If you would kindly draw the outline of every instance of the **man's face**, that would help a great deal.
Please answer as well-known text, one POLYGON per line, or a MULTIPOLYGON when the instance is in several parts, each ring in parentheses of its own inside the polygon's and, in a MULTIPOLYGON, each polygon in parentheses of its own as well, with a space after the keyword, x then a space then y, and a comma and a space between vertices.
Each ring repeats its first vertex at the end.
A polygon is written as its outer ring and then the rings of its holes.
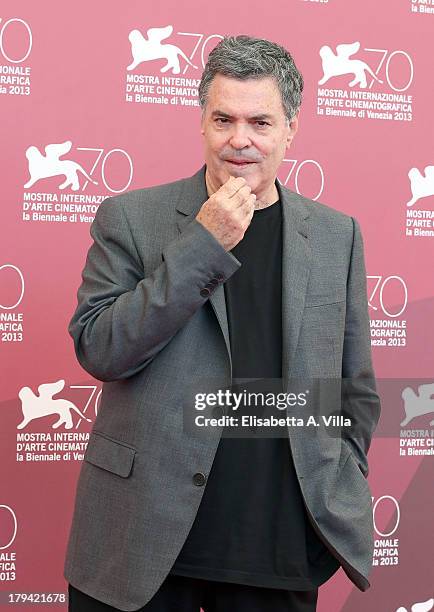
POLYGON ((298 115, 289 123, 286 119, 279 90, 273 77, 256 79, 240 80, 217 74, 210 85, 206 107, 202 117, 201 128, 205 144, 205 161, 214 191, 227 181, 230 176, 243 176, 257 197, 266 199, 274 189, 274 183, 278 168, 298 128, 298 115))

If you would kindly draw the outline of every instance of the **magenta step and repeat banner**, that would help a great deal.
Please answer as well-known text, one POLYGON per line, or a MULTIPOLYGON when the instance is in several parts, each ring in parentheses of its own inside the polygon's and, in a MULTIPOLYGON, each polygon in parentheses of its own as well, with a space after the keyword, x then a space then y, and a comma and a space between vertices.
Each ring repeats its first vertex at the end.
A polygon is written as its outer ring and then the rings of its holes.
POLYGON ((224 34, 246 34, 270 39, 287 47, 306 80, 299 131, 279 170, 279 179, 291 189, 358 218, 364 236, 374 364, 384 409, 371 447, 369 480, 376 536, 370 589, 362 594, 340 569, 320 590, 318 609, 322 612, 423 612, 434 609, 434 183, 433 70, 434 0, 271 0, 268 4, 252 0, 138 2, 39 2, 3 0, 0 5, 0 93, 1 127, 0 164, 2 173, 0 280, 1 397, 0 418, 0 610, 67 610, 67 584, 63 576, 63 563, 78 473, 97 411, 102 383, 89 377, 76 360, 67 326, 76 306, 76 294, 90 241, 89 228, 99 204, 108 196, 193 175, 203 163, 197 88, 208 54, 224 34), (151 54, 146 44, 152 28, 158 35, 151 54))

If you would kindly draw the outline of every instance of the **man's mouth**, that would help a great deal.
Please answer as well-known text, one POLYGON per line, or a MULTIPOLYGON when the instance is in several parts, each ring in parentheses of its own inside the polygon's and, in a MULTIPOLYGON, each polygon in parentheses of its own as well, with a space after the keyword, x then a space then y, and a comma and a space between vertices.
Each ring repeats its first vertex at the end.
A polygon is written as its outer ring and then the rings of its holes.
POLYGON ((235 160, 227 159, 226 162, 239 166, 247 166, 247 165, 255 163, 255 162, 248 160, 235 160))

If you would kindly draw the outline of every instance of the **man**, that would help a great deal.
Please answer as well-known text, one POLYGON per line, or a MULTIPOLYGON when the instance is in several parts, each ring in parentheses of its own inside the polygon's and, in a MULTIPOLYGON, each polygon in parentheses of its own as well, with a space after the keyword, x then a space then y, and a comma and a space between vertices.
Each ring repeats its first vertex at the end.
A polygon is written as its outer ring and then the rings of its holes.
MULTIPOLYGON (((161 186, 133 191, 103 202, 90 229, 94 242, 89 251, 70 329, 82 368, 105 384, 77 486, 76 501, 65 566, 70 595, 70 610, 144 610, 148 612, 204 612, 315 611, 319 587, 341 567, 360 590, 367 590, 373 550, 373 530, 367 454, 381 408, 372 371, 362 236, 357 220, 326 206, 309 200, 283 187, 275 175, 297 131, 303 82, 291 56, 283 47, 265 40, 240 36, 224 38, 210 54, 199 88, 206 164, 194 176, 161 186), (284 437, 223 437, 223 427, 185 428, 184 412, 192 410, 186 389, 207 391, 205 380, 220 380, 223 387, 242 381, 279 381, 289 393, 289 378, 339 380, 351 382, 342 397, 342 413, 352 416, 354 429, 350 438, 307 431, 307 427, 288 427, 284 437)), ((216 405, 211 415, 218 417, 230 411, 216 405)), ((321 411, 328 401, 321 396, 321 411)))

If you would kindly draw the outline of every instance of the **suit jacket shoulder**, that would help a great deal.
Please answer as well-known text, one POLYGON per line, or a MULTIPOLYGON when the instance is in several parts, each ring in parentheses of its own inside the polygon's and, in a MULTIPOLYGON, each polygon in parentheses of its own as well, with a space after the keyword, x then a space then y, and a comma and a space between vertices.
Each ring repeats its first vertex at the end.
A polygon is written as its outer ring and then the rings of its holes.
POLYGON ((291 204, 295 204, 299 209, 302 208, 308 218, 311 233, 313 240, 317 239, 321 242, 335 240, 342 244, 343 241, 346 247, 351 250, 354 234, 355 225, 357 225, 357 221, 354 217, 321 202, 310 199, 281 185, 279 186, 291 204))
POLYGON ((127 215, 146 214, 150 214, 157 209, 159 214, 163 214, 167 211, 174 209, 174 202, 179 196, 189 178, 187 177, 166 183, 148 187, 131 190, 118 195, 107 198, 101 205, 110 202, 111 205, 118 205, 123 207, 127 215))
POLYGON ((281 185, 281 189, 287 192, 292 200, 302 203, 309 211, 315 221, 327 223, 336 228, 347 229, 352 226, 352 216, 319 201, 313 200, 289 189, 281 185))

